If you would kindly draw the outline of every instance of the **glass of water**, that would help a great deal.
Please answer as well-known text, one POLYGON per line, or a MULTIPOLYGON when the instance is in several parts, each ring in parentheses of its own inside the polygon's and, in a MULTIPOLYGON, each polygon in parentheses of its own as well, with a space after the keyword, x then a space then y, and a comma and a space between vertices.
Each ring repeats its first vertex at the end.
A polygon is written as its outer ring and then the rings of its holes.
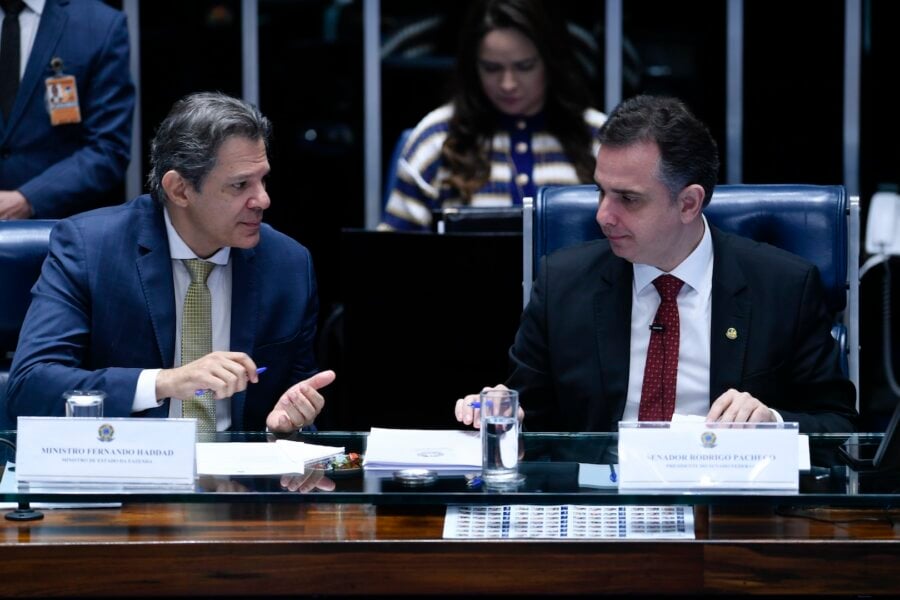
POLYGON ((518 391, 503 389, 481 391, 480 398, 481 433, 483 462, 482 467, 482 478, 485 483, 511 483, 519 480, 518 467, 518 391))
POLYGON ((103 416, 103 405, 106 395, 104 392, 97 390, 69 390, 62 395, 66 402, 66 417, 73 417, 100 418, 103 416))

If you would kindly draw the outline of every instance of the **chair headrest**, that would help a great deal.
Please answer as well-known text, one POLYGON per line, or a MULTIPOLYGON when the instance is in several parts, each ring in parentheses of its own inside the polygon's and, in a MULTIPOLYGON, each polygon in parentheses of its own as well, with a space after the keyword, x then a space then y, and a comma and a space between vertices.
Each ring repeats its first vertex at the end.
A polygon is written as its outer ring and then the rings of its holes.
MULTIPOLYGON (((723 230, 773 245, 803 257, 818 267, 825 289, 829 308, 836 313, 846 308, 848 254, 847 195, 843 186, 780 185, 718 185, 704 213, 711 224, 723 230)), ((535 266, 540 257, 564 246, 603 237, 595 219, 598 200, 598 189, 593 185, 541 187, 535 200, 535 266)))

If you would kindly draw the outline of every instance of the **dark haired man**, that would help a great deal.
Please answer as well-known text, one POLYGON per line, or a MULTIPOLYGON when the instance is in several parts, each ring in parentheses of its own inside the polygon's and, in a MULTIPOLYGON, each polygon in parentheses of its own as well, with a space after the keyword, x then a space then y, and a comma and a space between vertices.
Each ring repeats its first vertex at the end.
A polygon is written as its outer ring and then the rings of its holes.
MULTIPOLYGON (((853 431, 854 387, 840 372, 838 347, 830 334, 832 319, 826 308, 819 273, 813 265, 785 251, 717 230, 709 224, 701 212, 712 198, 719 164, 716 146, 706 126, 675 98, 638 96, 617 106, 599 132, 600 145, 594 177, 600 191, 597 221, 607 238, 556 252, 544 260, 510 354, 513 370, 506 386, 519 390, 525 426, 533 430, 566 431, 616 431, 620 420, 671 420, 673 413, 706 416, 707 420, 729 422, 797 421, 802 431, 853 431)), ((479 423, 471 395, 456 402, 456 418, 465 424, 479 423)))
POLYGON ((266 152, 271 124, 256 108, 220 93, 197 93, 178 100, 157 131, 151 149, 150 193, 126 204, 95 210, 60 221, 52 231, 48 256, 23 325, 8 384, 6 416, 64 414, 63 392, 70 389, 99 389, 106 392, 105 416, 183 416, 196 417, 201 431, 265 429, 285 433, 311 424, 325 403, 318 390, 335 379, 332 371, 317 373, 313 351, 318 305, 316 283, 310 255, 306 248, 261 222, 270 202, 265 183, 270 169, 266 152))

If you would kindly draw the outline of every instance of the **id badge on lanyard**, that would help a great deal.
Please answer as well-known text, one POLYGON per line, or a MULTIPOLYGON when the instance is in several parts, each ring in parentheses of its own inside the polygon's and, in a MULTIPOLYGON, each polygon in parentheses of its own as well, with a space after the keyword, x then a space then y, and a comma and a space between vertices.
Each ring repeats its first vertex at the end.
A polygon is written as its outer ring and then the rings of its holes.
POLYGON ((50 64, 55 74, 45 80, 47 109, 50 117, 51 125, 55 126, 64 124, 81 123, 81 117, 75 75, 66 75, 63 71, 63 62, 61 58, 54 57, 50 64))

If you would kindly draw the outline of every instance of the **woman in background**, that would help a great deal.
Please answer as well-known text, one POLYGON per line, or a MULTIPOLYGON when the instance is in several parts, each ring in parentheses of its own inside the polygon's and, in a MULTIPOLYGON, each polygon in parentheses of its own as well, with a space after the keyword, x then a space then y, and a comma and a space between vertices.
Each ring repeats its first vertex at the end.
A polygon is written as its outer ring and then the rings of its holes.
POLYGON ((457 61, 457 90, 452 102, 429 113, 415 128, 405 146, 397 168, 398 177, 387 204, 380 230, 430 230, 433 211, 452 206, 495 207, 521 205, 523 197, 534 196, 537 188, 546 185, 563 185, 591 182, 597 149, 596 133, 606 116, 590 107, 591 97, 572 54, 564 21, 548 13, 542 0, 481 0, 474 3, 463 25, 457 61))

